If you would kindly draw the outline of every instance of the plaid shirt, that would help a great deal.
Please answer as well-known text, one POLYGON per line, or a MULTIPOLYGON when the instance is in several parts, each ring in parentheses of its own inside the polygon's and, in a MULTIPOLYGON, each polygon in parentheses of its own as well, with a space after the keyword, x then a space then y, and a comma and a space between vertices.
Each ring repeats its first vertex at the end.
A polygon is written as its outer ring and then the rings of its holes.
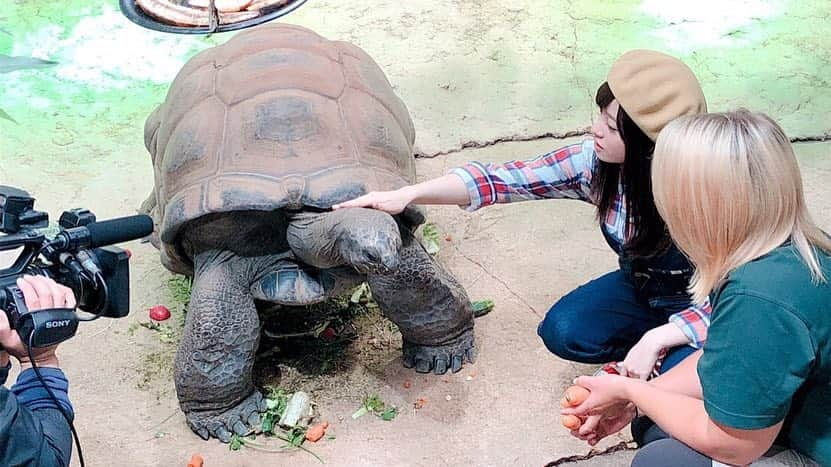
MULTIPOLYGON (((467 210, 471 212, 488 205, 540 199, 575 199, 594 204, 591 194, 591 182, 597 159, 592 139, 561 148, 528 161, 513 161, 501 164, 484 164, 473 162, 450 171, 464 181, 471 200, 467 210)), ((669 321, 677 324, 689 339, 692 346, 698 348, 705 342, 710 319, 711 307, 709 301, 705 301, 701 306, 694 305, 670 317, 669 321)), ((623 186, 619 184, 617 194, 601 227, 604 232, 622 244, 627 236, 627 219, 623 186)))

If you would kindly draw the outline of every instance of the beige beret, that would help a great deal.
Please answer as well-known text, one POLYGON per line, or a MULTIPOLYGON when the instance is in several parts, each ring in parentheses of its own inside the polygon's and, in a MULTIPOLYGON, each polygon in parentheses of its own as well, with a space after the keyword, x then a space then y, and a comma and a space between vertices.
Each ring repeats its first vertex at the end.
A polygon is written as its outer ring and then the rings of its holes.
POLYGON ((689 67, 676 58, 656 51, 646 50, 632 50, 622 55, 612 66, 608 74, 607 81, 612 92, 620 105, 638 126, 654 142, 662 128, 671 121, 680 116, 707 112, 706 102, 699 82, 689 67))

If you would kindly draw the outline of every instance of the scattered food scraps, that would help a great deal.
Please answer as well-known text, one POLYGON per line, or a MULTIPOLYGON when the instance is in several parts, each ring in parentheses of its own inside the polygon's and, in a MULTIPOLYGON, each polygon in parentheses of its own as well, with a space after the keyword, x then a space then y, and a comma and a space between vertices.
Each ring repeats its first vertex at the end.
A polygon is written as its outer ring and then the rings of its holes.
POLYGON ((414 409, 418 410, 424 407, 424 406, 427 402, 427 398, 419 398, 413 403, 414 409))
POLYGON ((160 324, 157 321, 151 320, 149 321, 136 323, 140 326, 155 332, 159 333, 159 338, 161 342, 169 343, 177 341, 177 331, 171 326, 167 324, 160 324))
MULTIPOLYGON (((268 395, 266 399, 266 412, 262 414, 260 431, 264 438, 259 438, 257 434, 252 434, 248 436, 232 435, 228 448, 233 451, 240 451, 243 447, 264 452, 283 453, 299 449, 309 454, 322 463, 324 462, 318 455, 303 446, 309 432, 313 428, 307 428, 311 420, 315 418, 315 414, 307 395, 300 391, 291 394, 281 388, 269 388, 268 395), (279 421, 285 419, 288 412, 289 418, 297 419, 294 426, 281 427, 279 421), (284 444, 279 445, 274 443, 275 438, 284 444)), ((328 423, 324 422, 320 424, 328 427, 328 423)))

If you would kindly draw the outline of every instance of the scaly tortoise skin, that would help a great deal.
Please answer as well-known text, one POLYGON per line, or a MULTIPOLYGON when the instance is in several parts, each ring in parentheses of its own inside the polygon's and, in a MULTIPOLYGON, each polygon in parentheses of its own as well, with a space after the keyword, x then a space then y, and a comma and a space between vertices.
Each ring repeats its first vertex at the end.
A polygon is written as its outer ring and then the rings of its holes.
POLYGON ((261 330, 255 301, 302 306, 342 294, 366 280, 380 308, 403 333, 403 364, 422 373, 456 371, 474 358, 473 315, 470 302, 461 285, 426 253, 411 233, 425 219, 413 207, 396 217, 370 209, 331 210, 332 205, 371 191, 396 189, 416 181, 412 146, 416 134, 409 113, 376 63, 364 51, 349 43, 327 40, 307 29, 288 25, 267 25, 243 31, 222 45, 203 51, 186 63, 171 85, 165 101, 147 118, 144 141, 153 161, 155 188, 140 210, 151 213, 157 223, 154 242, 167 269, 195 277, 184 334, 175 360, 175 381, 180 404, 192 429, 205 439, 214 436, 227 443, 232 432, 243 434, 257 422, 265 403, 253 384, 251 373, 261 330))

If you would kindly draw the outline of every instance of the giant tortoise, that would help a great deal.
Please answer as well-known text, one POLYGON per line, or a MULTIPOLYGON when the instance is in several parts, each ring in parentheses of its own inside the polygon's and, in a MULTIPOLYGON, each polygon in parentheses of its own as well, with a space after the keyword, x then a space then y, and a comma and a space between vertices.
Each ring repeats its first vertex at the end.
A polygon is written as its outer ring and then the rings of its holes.
POLYGON ((413 150, 414 128, 408 111, 377 64, 361 49, 347 42, 330 41, 305 28, 287 25, 267 25, 243 31, 222 45, 201 52, 186 63, 172 83, 164 102, 147 118, 144 141, 154 163, 155 189, 143 206, 156 220, 155 244, 160 250, 163 264, 172 271, 193 276, 193 287, 183 337, 175 359, 175 382, 180 405, 191 428, 203 438, 216 437, 227 443, 233 433, 243 434, 257 423, 265 402, 253 384, 252 371, 261 329, 257 306, 261 304, 308 305, 345 293, 366 280, 382 312, 399 327, 403 338, 403 365, 422 373, 456 371, 474 358, 473 314, 470 302, 461 285, 426 253, 412 233, 425 218, 413 207, 396 216, 370 209, 331 210, 332 206, 370 191, 395 189, 415 181, 413 150))

